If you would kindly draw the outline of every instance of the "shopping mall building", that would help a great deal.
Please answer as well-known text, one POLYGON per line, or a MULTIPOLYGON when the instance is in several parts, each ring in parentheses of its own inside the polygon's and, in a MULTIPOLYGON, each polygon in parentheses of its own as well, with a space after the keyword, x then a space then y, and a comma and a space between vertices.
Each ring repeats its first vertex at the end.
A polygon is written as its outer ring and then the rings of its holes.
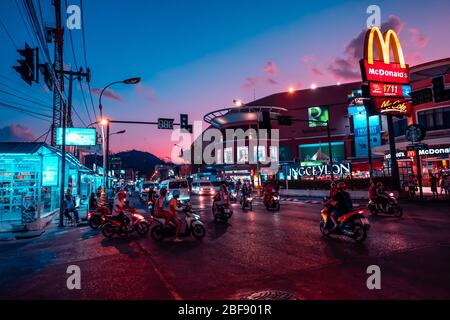
MULTIPOLYGON (((270 126, 274 129, 279 129, 279 145, 270 145, 270 138, 264 146, 250 151, 248 139, 244 147, 235 142, 232 149, 223 140, 223 147, 216 153, 216 163, 212 164, 192 165, 192 172, 196 178, 219 179, 227 176, 249 178, 257 172, 261 173, 264 180, 272 174, 266 171, 264 166, 245 163, 253 151, 256 158, 267 157, 274 160, 279 160, 281 167, 277 175, 280 180, 321 179, 329 179, 331 171, 340 178, 367 178, 369 174, 368 158, 369 140, 372 152, 373 170, 374 176, 390 176, 388 132, 385 116, 371 116, 368 120, 361 96, 361 82, 344 84, 275 94, 247 103, 240 107, 233 107, 216 110, 205 115, 204 120, 213 128, 221 130, 224 137, 226 129, 260 129, 263 122, 267 126, 268 114, 270 114, 270 126), (277 116, 290 116, 295 120, 290 124, 281 126, 277 120, 277 116), (329 146, 331 146, 333 167, 330 166, 330 153, 329 146), (368 126, 370 134, 368 139, 368 126)), ((422 125, 427 131, 426 139, 422 143, 428 146, 419 152, 426 181, 428 170, 448 172, 450 163, 450 101, 436 102, 433 98, 432 81, 435 77, 444 76, 445 82, 450 88, 450 58, 415 66, 410 68, 410 80, 414 98, 412 112, 409 117, 395 118, 394 128, 402 181, 409 173, 416 172, 414 159, 409 158, 406 149, 410 142, 406 141, 405 132, 408 125, 414 123, 422 125)), ((209 143, 203 142, 203 148, 209 143)))

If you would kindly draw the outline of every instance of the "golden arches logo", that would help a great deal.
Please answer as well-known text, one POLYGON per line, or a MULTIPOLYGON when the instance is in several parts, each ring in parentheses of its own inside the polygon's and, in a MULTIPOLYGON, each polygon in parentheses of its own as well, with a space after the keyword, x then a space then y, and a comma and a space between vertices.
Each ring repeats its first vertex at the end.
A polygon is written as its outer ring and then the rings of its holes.
POLYGON ((383 35, 378 27, 374 27, 367 32, 365 40, 364 52, 364 56, 367 60, 369 64, 374 64, 374 44, 376 44, 376 48, 379 56, 379 60, 384 62, 386 64, 390 64, 390 49, 392 46, 394 59, 396 63, 400 64, 401 68, 407 68, 405 61, 403 51, 400 42, 396 33, 393 29, 389 30, 383 35))

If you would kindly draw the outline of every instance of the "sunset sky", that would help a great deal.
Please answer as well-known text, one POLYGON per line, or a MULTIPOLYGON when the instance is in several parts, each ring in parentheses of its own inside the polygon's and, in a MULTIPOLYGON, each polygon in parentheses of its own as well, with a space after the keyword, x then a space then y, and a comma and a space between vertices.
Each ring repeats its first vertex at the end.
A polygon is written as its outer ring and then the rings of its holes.
MULTIPOLYGON (((110 82, 140 75, 144 81, 138 86, 116 85, 104 98, 105 115, 113 119, 124 120, 155 121, 159 117, 179 118, 179 113, 189 113, 190 121, 201 120, 206 112, 230 106, 235 98, 247 101, 285 90, 290 86, 300 89, 309 88, 312 82, 320 86, 361 79, 357 61, 362 57, 362 43, 367 18, 366 9, 374 1, 278 1, 254 0, 232 1, 203 0, 191 1, 170 0, 158 1, 131 0, 127 1, 84 0, 84 30, 86 38, 87 62, 92 71, 92 93, 95 106, 98 106, 98 91, 110 82)), ((450 45, 448 41, 450 2, 441 0, 413 1, 376 1, 381 8, 383 28, 394 28, 399 34, 408 64, 413 65, 432 60, 450 57, 450 45)), ((20 1, 9 0, 0 1, 0 19, 14 40, 9 39, 4 27, 0 26, 0 102, 12 103, 34 111, 50 115, 52 96, 41 83, 28 86, 11 67, 19 57, 13 42, 20 48, 26 42, 33 46, 30 27, 24 24, 21 14, 27 19, 20 1), (4 91, 42 102, 39 106, 10 95, 4 91)), ((112 137, 111 146, 113 151, 137 149, 151 152, 160 157, 170 156, 170 133, 148 126, 124 126, 114 125, 113 131, 127 129, 127 134, 112 137)), ((37 118, 0 106, 0 140, 33 140, 48 130, 51 121, 37 118)), ((82 30, 72 30, 77 65, 85 67, 82 42, 82 30)), ((88 116, 78 82, 74 94, 74 106, 82 120, 89 125, 88 116)), ((64 62, 67 68, 75 66, 68 30, 65 30, 64 62)), ((41 0, 44 21, 51 23, 55 20, 50 0, 41 0)), ((95 121, 87 86, 84 88, 91 120, 95 121)), ((79 0, 67 0, 68 5, 80 4, 79 0)), ((81 121, 74 115, 75 125, 82 126, 81 121)))

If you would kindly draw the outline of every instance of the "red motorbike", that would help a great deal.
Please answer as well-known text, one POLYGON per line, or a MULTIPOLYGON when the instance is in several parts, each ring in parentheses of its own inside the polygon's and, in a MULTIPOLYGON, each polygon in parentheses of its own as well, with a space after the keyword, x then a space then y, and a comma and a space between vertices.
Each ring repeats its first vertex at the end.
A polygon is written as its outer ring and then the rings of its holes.
POLYGON ((357 243, 361 243, 365 241, 367 237, 367 234, 370 228, 370 224, 368 220, 365 215, 363 210, 353 211, 345 214, 337 219, 338 226, 334 228, 334 224, 330 217, 333 207, 334 206, 328 205, 321 211, 320 230, 323 235, 327 237, 331 235, 341 235, 346 236, 352 239, 357 243))

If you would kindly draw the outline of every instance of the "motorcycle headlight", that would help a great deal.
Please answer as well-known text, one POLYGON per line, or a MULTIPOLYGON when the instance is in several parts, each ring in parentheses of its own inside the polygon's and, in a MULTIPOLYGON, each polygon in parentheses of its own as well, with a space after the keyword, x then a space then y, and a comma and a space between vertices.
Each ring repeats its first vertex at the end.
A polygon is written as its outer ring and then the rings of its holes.
POLYGON ((199 220, 200 218, 200 216, 196 214, 193 214, 192 216, 195 220, 199 220))
POLYGON ((248 201, 252 201, 254 199, 250 197, 249 196, 248 201))
POLYGON ((281 197, 277 196, 273 198, 275 199, 274 200, 278 201, 281 199, 279 198, 281 197))

